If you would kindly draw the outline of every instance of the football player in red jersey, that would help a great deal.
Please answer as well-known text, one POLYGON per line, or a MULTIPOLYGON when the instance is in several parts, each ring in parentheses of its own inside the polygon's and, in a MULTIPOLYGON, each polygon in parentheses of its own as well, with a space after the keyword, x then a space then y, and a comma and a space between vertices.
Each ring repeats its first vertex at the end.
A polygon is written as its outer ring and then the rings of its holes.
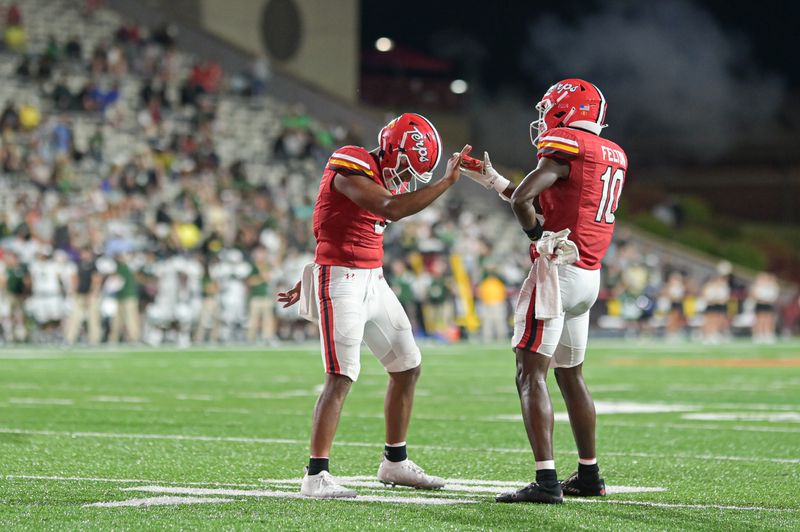
POLYGON ((328 472, 329 455, 346 395, 360 372, 360 347, 363 340, 387 370, 390 377, 384 405, 386 440, 384 456, 378 471, 378 480, 386 484, 432 489, 444 487, 443 479, 428 475, 406 456, 406 437, 416 382, 420 373, 421 355, 414 338, 409 320, 396 296, 385 281, 382 268, 384 230, 388 221, 396 221, 416 213, 430 204, 459 179, 461 156, 469 151, 469 147, 449 158, 443 179, 416 191, 417 180, 428 184, 440 158, 442 146, 438 133, 432 123, 421 115, 408 113, 391 121, 379 133, 379 147, 371 152, 357 146, 345 146, 332 153, 323 174, 313 216, 313 229, 317 243, 315 261, 304 269, 303 280, 277 298, 287 307, 301 301, 301 315, 319 323, 326 380, 313 415, 309 464, 301 486, 302 495, 320 498, 355 498, 356 492, 338 484, 328 472))
POLYGON ((463 173, 488 188, 493 188, 511 203, 514 214, 531 241, 532 270, 522 287, 515 311, 515 329, 512 341, 517 363, 516 381, 521 403, 524 423, 536 462, 536 482, 517 491, 498 495, 497 502, 561 503, 564 495, 581 496, 605 496, 605 483, 599 476, 595 445, 595 407, 582 375, 582 368, 588 337, 589 311, 598 296, 601 261, 611 241, 617 207, 627 171, 627 157, 619 145, 600 137, 605 121, 607 106, 604 96, 595 85, 580 79, 566 79, 552 86, 537 105, 540 118, 531 124, 531 139, 537 149, 538 165, 516 188, 493 169, 487 155, 482 162, 467 156, 462 164, 463 173), (558 483, 552 449, 553 415, 546 379, 549 367, 554 367, 556 379, 565 401, 579 456, 578 471, 563 482, 558 483), (533 200, 538 200, 543 222, 538 219, 533 200))

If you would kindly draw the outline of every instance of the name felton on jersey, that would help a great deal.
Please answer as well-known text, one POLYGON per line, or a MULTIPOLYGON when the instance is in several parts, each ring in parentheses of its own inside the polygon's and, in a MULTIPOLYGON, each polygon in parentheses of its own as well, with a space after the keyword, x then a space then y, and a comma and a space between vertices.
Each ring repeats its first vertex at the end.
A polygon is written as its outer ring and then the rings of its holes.
POLYGON ((571 229, 570 239, 576 243, 581 259, 576 265, 585 269, 598 269, 612 239, 615 220, 614 213, 618 205, 627 172, 627 156, 620 146, 613 142, 588 132, 571 128, 556 128, 547 131, 539 140, 537 156, 551 158, 570 165, 568 178, 561 179, 540 194, 539 199, 542 212, 545 219, 544 230, 557 232, 566 228, 571 229))

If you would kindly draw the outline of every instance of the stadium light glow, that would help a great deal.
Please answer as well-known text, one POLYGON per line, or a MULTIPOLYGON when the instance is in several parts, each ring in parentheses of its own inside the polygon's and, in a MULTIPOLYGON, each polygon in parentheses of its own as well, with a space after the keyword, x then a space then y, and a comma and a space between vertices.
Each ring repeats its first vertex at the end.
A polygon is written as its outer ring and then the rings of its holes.
POLYGON ((450 87, 451 92, 455 94, 463 94, 467 92, 468 86, 467 82, 461 79, 456 79, 451 82, 450 87))
POLYGON ((383 52, 387 52, 391 51, 394 47, 394 41, 387 37, 379 37, 375 43, 375 47, 378 51, 383 52))

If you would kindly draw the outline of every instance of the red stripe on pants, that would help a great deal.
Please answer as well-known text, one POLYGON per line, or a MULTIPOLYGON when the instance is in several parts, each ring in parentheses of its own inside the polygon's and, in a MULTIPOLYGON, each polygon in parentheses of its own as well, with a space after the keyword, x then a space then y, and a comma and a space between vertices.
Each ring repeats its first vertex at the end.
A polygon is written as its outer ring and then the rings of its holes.
POLYGON ((320 317, 322 325, 323 343, 323 347, 327 364, 326 372, 334 374, 339 374, 340 370, 336 350, 334 334, 334 322, 333 307, 329 292, 330 282, 330 266, 320 266, 319 282, 320 308, 320 317))
POLYGON ((535 307, 536 287, 534 286, 529 303, 528 309, 526 313, 525 326, 525 330, 523 335, 516 347, 520 349, 529 350, 532 335, 535 334, 536 325, 535 314, 535 307))

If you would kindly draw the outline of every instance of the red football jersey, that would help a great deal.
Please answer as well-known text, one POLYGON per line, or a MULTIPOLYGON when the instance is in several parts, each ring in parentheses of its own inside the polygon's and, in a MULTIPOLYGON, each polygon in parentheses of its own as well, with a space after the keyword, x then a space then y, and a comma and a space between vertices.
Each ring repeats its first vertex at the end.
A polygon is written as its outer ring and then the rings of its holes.
POLYGON ((376 268, 382 266, 383 250, 383 234, 386 223, 385 219, 361 208, 344 195, 333 189, 333 180, 336 173, 360 175, 371 179, 383 186, 379 167, 375 156, 362 147, 346 146, 334 152, 329 159, 323 174, 318 195, 313 214, 313 231, 317 242, 315 260, 316 264, 332 266, 343 266, 355 268, 376 268))
POLYGON ((545 219, 544 230, 557 232, 566 228, 571 230, 570 239, 576 243, 581 257, 576 265, 585 269, 593 270, 601 268, 601 260, 605 254, 612 238, 615 220, 614 213, 618 205, 627 170, 627 157, 623 150, 615 143, 591 133, 576 129, 562 127, 546 131, 538 142, 538 157, 550 157, 570 164, 569 177, 557 180, 552 186, 541 193, 539 197, 540 206, 545 219))

